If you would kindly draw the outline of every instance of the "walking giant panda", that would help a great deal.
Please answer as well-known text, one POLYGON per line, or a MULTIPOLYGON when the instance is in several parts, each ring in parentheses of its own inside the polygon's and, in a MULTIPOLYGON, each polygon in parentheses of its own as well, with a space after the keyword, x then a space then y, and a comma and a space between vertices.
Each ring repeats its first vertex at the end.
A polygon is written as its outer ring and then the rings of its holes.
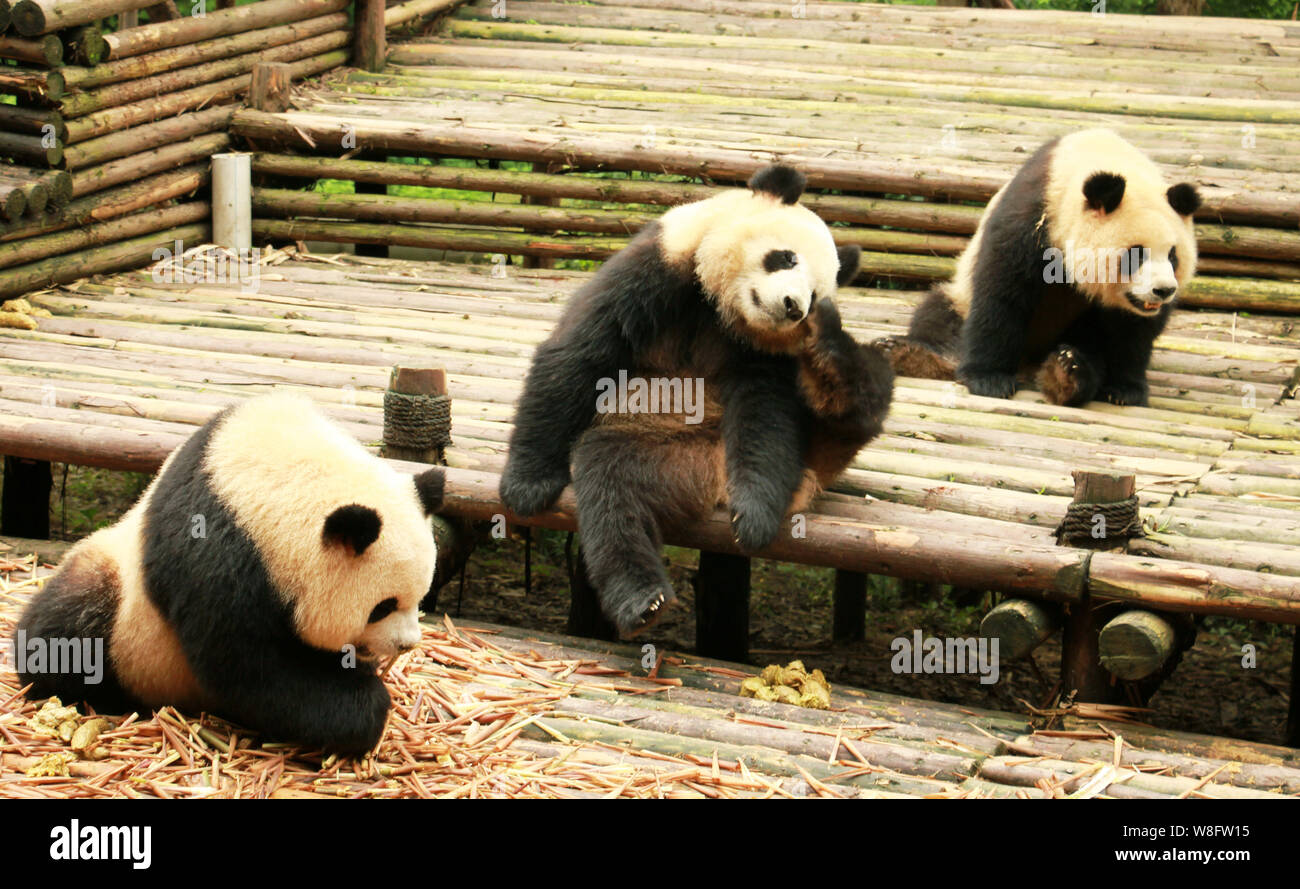
POLYGON ((1045 143, 991 200, 949 283, 933 290, 915 311, 907 336, 879 341, 899 374, 960 380, 976 395, 1008 398, 1016 391, 1018 370, 1036 368, 1039 388, 1051 403, 1074 406, 1099 398, 1118 404, 1145 405, 1149 396, 1146 374, 1154 339, 1163 331, 1178 291, 1194 274, 1197 256, 1192 216, 1201 203, 1198 191, 1190 184, 1167 185, 1155 163, 1109 129, 1080 131, 1045 143))
POLYGON ((442 500, 442 468, 433 468, 412 479, 395 471, 322 416, 306 398, 270 394, 220 412, 171 455, 142 497, 118 523, 95 533, 70 550, 60 569, 31 601, 19 625, 20 640, 103 639, 109 665, 101 682, 89 685, 84 676, 32 669, 21 676, 33 699, 57 695, 69 702, 86 700, 102 713, 172 705, 195 711, 208 709, 278 738, 348 754, 365 753, 379 742, 391 700, 376 671, 376 662, 416 646, 421 636, 417 609, 433 578, 436 554, 429 517, 442 500))
POLYGON ((607 616, 626 634, 651 623, 675 595, 659 554, 663 528, 699 519, 720 504, 729 504, 734 538, 746 552, 772 543, 787 515, 803 509, 819 487, 829 483, 880 430, 892 396, 893 371, 878 350, 857 344, 842 328, 832 297, 857 272, 859 249, 836 248, 826 224, 798 202, 806 180, 793 168, 777 165, 759 170, 748 186, 673 209, 645 227, 572 298, 553 333, 536 351, 517 410, 500 492, 506 507, 524 517, 549 507, 573 478, 585 564, 607 616), (683 403, 653 413, 602 411, 599 403, 604 383, 617 379, 677 383, 679 391, 699 379, 705 392, 694 416, 683 403))

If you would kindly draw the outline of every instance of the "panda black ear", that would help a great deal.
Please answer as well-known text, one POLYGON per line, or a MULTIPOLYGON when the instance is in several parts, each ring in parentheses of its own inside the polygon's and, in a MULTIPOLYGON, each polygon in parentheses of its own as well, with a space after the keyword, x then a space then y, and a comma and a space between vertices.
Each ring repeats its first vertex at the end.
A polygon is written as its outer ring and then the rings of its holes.
POLYGON ((757 171, 748 181, 749 188, 755 192, 768 194, 778 198, 785 204, 793 204, 798 201, 806 186, 806 177, 798 170, 788 165, 769 165, 757 171))
POLYGON ((845 245, 838 247, 839 268, 836 280, 838 286, 844 286, 848 284, 856 277, 859 267, 861 255, 861 248, 856 245, 845 245))
POLYGON ((323 543, 327 546, 336 545, 345 547, 354 556, 360 556, 378 537, 382 524, 380 517, 374 509, 356 504, 336 508, 325 520, 322 536, 323 543))
POLYGON ((441 467, 434 467, 423 472, 414 477, 415 487, 425 514, 431 516, 442 505, 444 496, 445 474, 441 467))
POLYGON ((1172 208, 1181 216, 1190 216, 1195 213, 1202 203, 1198 190, 1192 185, 1188 183, 1179 183, 1169 188, 1165 194, 1172 208))
POLYGON ((1094 210, 1100 210, 1106 214, 1112 213, 1119 205, 1125 192, 1126 182, 1123 176, 1111 173, 1095 173, 1084 183, 1083 192, 1090 208, 1094 210))

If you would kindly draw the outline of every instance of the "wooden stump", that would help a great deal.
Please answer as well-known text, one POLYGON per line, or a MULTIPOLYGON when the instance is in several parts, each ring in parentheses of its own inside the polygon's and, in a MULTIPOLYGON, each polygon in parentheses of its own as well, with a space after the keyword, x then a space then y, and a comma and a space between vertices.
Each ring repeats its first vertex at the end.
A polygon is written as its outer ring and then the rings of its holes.
POLYGON ((252 69, 247 101, 247 106, 263 112, 278 113, 288 110, 291 95, 292 79, 292 66, 286 63, 274 62, 259 62, 252 69))
POLYGON ((1022 599, 1011 599, 1002 602, 990 611, 981 622, 980 632, 983 637, 999 639, 998 653, 1000 659, 1014 660, 1028 655, 1051 636, 1061 625, 1061 617, 1058 609, 1053 605, 1022 599))
POLYGON ((750 559, 745 556, 701 551, 698 571, 694 579, 696 620, 696 649, 699 654, 714 658, 739 662, 747 661, 750 588, 750 559))
POLYGON ((355 7, 355 26, 353 56, 354 64, 363 70, 373 73, 382 71, 386 63, 387 52, 385 22, 385 0, 357 0, 355 7))
POLYGON ((832 640, 837 643, 857 642, 865 639, 866 600, 868 575, 864 573, 836 570, 834 590, 832 640))

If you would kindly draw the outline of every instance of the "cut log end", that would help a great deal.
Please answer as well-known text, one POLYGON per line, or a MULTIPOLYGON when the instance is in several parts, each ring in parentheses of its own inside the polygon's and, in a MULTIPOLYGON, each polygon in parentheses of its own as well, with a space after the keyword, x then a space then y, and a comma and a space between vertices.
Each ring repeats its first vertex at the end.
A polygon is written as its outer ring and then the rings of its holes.
POLYGON ((1124 613, 1111 620, 1101 631, 1098 644, 1100 660, 1107 670, 1120 679, 1131 680, 1143 679, 1159 670, 1174 652, 1176 643, 1176 631, 1162 616, 1147 611, 1133 610, 1124 613))
POLYGON ((1023 599, 1013 599, 1002 602, 988 613, 981 623, 980 632, 983 637, 999 639, 999 658, 1018 659, 1029 654, 1052 635, 1060 625, 1060 614, 1051 606, 1023 599))

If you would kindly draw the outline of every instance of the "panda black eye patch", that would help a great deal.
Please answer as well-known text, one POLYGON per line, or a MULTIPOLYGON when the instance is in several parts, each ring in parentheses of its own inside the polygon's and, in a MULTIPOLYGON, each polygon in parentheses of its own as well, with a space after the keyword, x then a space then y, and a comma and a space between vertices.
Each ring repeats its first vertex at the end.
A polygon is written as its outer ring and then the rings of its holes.
POLYGON ((391 597, 382 601, 375 606, 369 616, 368 623, 375 623, 383 619, 393 613, 397 610, 398 603, 396 598, 391 597))
POLYGON ((794 268, 798 261, 797 255, 791 250, 772 250, 765 255, 763 261, 764 270, 768 273, 794 268))
POLYGON ((1175 271, 1178 267, 1178 260, 1176 246, 1170 249, 1168 256, 1168 260, 1175 271))

